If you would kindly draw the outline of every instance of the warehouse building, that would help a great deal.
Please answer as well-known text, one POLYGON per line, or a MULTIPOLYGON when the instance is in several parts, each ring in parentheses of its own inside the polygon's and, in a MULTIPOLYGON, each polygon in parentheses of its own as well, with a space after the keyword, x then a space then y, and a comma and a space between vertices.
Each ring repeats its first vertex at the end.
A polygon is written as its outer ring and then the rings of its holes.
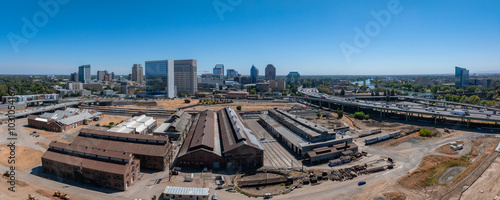
POLYGON ((263 165, 263 148, 255 137, 247 127, 237 112, 229 107, 227 107, 216 112, 208 109, 203 111, 197 115, 181 148, 176 161, 177 165, 182 167, 209 168, 216 168, 248 167, 248 168, 259 167, 263 165))
POLYGON ((43 129, 51 131, 60 132, 66 131, 79 126, 88 124, 91 121, 96 121, 100 119, 103 115, 103 114, 94 110, 68 108, 65 110, 58 110, 53 113, 45 113, 39 116, 37 115, 30 115, 28 118, 28 125, 36 128, 43 129))
POLYGON ((208 200, 210 195, 209 188, 197 188, 181 187, 167 186, 162 194, 162 198, 165 199, 187 200, 208 200))
POLYGON ((319 162, 326 161, 330 159, 338 158, 342 153, 342 151, 349 151, 357 152, 358 150, 357 146, 352 141, 352 137, 335 132, 319 125, 282 110, 276 109, 267 111, 269 112, 260 116, 259 122, 272 134, 298 155, 308 159, 312 162, 319 162))
POLYGON ((249 167, 251 168, 263 166, 263 159, 264 149, 256 138, 237 112, 229 107, 227 107, 218 111, 220 132, 222 143, 222 148, 223 156, 225 159, 227 169, 236 166, 249 167))
POLYGON ((220 168, 224 161, 222 157, 220 139, 217 123, 217 114, 212 110, 207 109, 199 113, 196 118, 195 123, 193 123, 185 140, 179 152, 176 163, 177 166, 185 167, 204 168, 202 167, 215 168, 220 168))
POLYGON ((103 149, 86 146, 82 146, 54 141, 49 144, 49 149, 42 155, 42 164, 43 172, 51 174, 68 179, 75 180, 87 184, 100 187, 105 187, 118 190, 125 190, 138 178, 140 167, 140 161, 134 157, 134 154, 124 151, 115 151, 107 149, 103 149))
POLYGON ((82 146, 88 146, 93 148, 104 149, 115 151, 128 152, 133 154, 135 158, 139 159, 141 164, 141 169, 165 170, 169 161, 170 143, 167 137, 154 136, 150 135, 145 135, 127 134, 91 129, 85 128, 80 130, 79 134, 71 144, 82 146))
POLYGON ((153 131, 153 135, 163 136, 167 136, 169 137, 171 141, 177 141, 181 136, 185 137, 187 135, 188 129, 191 125, 191 115, 185 112, 183 111, 185 110, 180 110, 175 113, 167 120, 161 125, 153 131))

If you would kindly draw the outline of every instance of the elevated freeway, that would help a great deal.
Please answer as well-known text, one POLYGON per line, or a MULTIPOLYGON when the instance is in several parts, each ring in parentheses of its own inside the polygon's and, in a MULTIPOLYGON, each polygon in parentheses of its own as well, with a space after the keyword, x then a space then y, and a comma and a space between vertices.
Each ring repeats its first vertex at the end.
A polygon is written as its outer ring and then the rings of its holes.
POLYGON ((414 117, 430 116, 434 118, 435 125, 436 123, 446 118, 455 118, 467 123, 467 127, 472 120, 484 122, 492 122, 496 124, 500 121, 500 116, 497 112, 489 110, 469 110, 470 116, 453 114, 454 108, 433 107, 423 106, 404 106, 402 101, 401 105, 388 103, 387 104, 378 102, 366 101, 349 98, 342 98, 326 95, 319 95, 313 92, 309 93, 305 93, 310 95, 309 97, 295 96, 290 96, 289 98, 295 99, 313 104, 317 104, 321 107, 334 108, 338 108, 343 110, 347 107, 356 110, 368 110, 380 113, 380 117, 382 117, 389 113, 401 114, 405 116, 405 120, 410 120, 414 117), (313 97, 318 96, 320 97, 313 97))

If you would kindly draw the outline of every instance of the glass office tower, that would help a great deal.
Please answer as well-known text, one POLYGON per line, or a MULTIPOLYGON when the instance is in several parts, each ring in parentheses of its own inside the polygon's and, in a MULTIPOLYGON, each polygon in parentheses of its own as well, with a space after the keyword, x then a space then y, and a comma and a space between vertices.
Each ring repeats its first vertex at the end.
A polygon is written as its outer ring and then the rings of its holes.
POLYGON ((78 79, 80 82, 85 83, 90 83, 91 79, 91 66, 89 65, 81 65, 83 66, 79 66, 78 79))
POLYGON ((460 88, 465 89, 469 84, 469 70, 468 70, 465 68, 455 67, 455 86, 457 89, 460 88))
POLYGON ((172 98, 176 96, 176 93, 174 83, 174 60, 161 60, 159 61, 146 61, 145 66, 146 70, 146 93, 154 95, 165 94, 167 97, 172 98))

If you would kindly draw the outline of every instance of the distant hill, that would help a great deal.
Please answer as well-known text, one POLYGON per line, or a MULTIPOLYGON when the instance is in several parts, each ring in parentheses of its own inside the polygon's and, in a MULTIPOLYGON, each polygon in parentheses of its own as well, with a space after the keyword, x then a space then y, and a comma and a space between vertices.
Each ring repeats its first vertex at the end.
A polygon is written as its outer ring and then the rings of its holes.
POLYGON ((427 77, 425 76, 420 76, 415 80, 414 85, 420 85, 424 87, 426 87, 430 85, 431 86, 435 84, 427 77))

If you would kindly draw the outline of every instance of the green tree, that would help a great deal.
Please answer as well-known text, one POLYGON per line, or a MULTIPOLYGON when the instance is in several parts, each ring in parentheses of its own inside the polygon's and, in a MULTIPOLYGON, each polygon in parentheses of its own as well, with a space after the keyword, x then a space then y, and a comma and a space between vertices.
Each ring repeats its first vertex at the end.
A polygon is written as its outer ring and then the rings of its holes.
POLYGON ((467 96, 463 95, 460 99, 459 102, 462 103, 468 103, 468 99, 467 96))
POLYGON ((471 104, 480 104, 481 99, 476 95, 473 95, 468 98, 468 102, 471 104))
POLYGON ((243 106, 239 105, 236 107, 238 111, 241 111, 242 107, 243 106))
POLYGON ((321 116, 322 116, 320 111, 317 111, 316 114, 319 119, 321 116))
POLYGON ((185 99, 185 101, 184 99, 185 103, 191 103, 190 99, 185 99))
POLYGON ((338 110, 337 113, 339 119, 343 118, 344 113, 343 110, 338 110))

